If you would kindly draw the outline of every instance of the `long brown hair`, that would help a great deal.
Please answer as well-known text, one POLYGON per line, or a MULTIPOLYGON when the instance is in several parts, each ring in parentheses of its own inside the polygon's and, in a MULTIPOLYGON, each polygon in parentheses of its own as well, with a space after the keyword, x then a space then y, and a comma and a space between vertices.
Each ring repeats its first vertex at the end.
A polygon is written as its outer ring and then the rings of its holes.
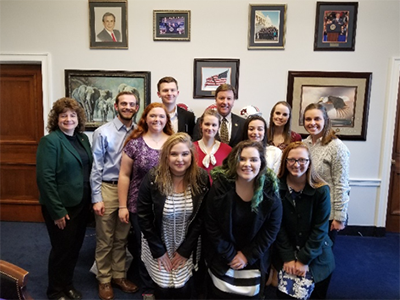
POLYGON ((310 103, 305 109, 303 116, 303 123, 305 126, 305 116, 306 112, 313 109, 317 109, 321 111, 323 115, 324 121, 324 125, 322 138, 321 143, 322 145, 326 145, 334 139, 337 139, 335 132, 332 128, 332 123, 328 115, 325 107, 320 103, 310 103))
POLYGON ((163 146, 160 154, 159 163, 155 171, 156 176, 155 178, 155 182, 158 188, 163 195, 172 195, 174 189, 173 185, 172 176, 169 165, 169 158, 172 148, 179 143, 183 143, 187 145, 190 151, 191 155, 191 163, 189 167, 186 171, 183 180, 183 184, 185 188, 185 193, 188 186, 190 185, 194 195, 195 195, 201 192, 200 184, 200 169, 196 162, 196 157, 195 148, 191 140, 191 137, 187 133, 179 132, 178 133, 171 135, 166 141, 163 146))
POLYGON ((259 120, 263 122, 264 126, 264 137, 262 141, 261 142, 264 148, 267 146, 267 142, 268 138, 267 130, 268 128, 266 122, 264 118, 258 115, 250 115, 246 120, 243 129, 242 140, 249 140, 248 131, 249 126, 252 121, 259 120))
POLYGON ((278 178, 282 178, 287 176, 289 172, 286 166, 286 160, 291 150, 299 148, 307 149, 306 150, 308 154, 309 164, 306 174, 308 184, 313 188, 318 188, 327 184, 319 175, 314 169, 309 149, 305 143, 301 142, 292 142, 284 150, 282 155, 280 169, 277 175, 278 178))
POLYGON ((145 108, 139 121, 136 128, 133 131, 126 140, 124 145, 126 145, 130 140, 138 138, 144 134, 148 131, 148 126, 146 120, 149 113, 153 108, 162 108, 165 112, 167 119, 167 121, 162 131, 168 135, 172 135, 174 132, 172 128, 172 127, 169 114, 164 104, 157 102, 149 104, 146 108, 145 108))
POLYGON ((291 141, 291 127, 292 109, 290 105, 290 104, 285 101, 280 101, 275 104, 271 110, 269 123, 268 134, 269 140, 268 138, 268 143, 272 143, 274 135, 275 127, 276 127, 273 121, 273 117, 275 112, 276 107, 279 105, 283 105, 287 107, 289 111, 289 116, 287 122, 284 126, 283 132, 284 138, 284 143, 288 145, 291 141))
POLYGON ((54 102, 53 106, 48 116, 48 120, 47 129, 49 132, 53 132, 59 128, 58 123, 58 119, 59 115, 65 111, 65 110, 70 109, 77 113, 78 121, 78 126, 76 127, 74 132, 83 132, 85 129, 86 118, 85 113, 83 108, 76 100, 71 98, 63 97, 54 102))

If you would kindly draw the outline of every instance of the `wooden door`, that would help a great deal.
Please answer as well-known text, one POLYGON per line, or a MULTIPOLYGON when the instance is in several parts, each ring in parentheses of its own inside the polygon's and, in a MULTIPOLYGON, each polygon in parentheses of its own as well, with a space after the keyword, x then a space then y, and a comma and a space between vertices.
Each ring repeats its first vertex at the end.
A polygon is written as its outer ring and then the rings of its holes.
POLYGON ((399 81, 398 93, 397 100, 397 107, 396 118, 393 147, 392 156, 392 162, 390 180, 388 202, 388 206, 386 224, 386 231, 393 232, 400 232, 400 79, 399 81))
POLYGON ((36 182, 36 152, 39 140, 44 134, 42 87, 41 64, 26 65, 20 64, 1 64, 0 69, 0 220, 7 221, 43 221, 38 200, 39 194, 36 182))

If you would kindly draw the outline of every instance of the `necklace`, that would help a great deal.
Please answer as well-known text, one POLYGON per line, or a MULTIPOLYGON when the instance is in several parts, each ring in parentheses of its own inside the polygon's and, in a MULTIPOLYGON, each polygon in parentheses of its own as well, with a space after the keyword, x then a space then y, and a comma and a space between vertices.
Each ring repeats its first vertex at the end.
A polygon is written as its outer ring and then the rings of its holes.
POLYGON ((156 145, 157 147, 158 145, 164 138, 163 134, 162 136, 157 139, 154 138, 152 134, 148 133, 147 135, 156 145))
POLYGON ((182 222, 180 239, 178 241, 177 238, 176 221, 177 217, 176 214, 176 210, 175 195, 177 195, 177 193, 173 193, 172 195, 173 209, 173 230, 174 246, 175 250, 178 248, 184 239, 186 232, 186 209, 187 211, 186 201, 188 200, 188 196, 187 196, 191 191, 190 187, 188 187, 185 194, 185 192, 184 191, 183 208, 183 218, 182 222))

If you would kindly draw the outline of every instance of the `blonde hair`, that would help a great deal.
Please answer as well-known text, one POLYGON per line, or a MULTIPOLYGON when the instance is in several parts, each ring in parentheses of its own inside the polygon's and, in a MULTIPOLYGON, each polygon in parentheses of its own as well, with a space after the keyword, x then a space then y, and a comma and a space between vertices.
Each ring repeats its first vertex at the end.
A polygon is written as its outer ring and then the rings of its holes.
POLYGON ((286 177, 289 172, 286 166, 286 160, 291 150, 295 149, 300 148, 306 149, 309 159, 309 164, 308 168, 306 172, 307 181, 310 186, 315 189, 325 185, 327 185, 327 184, 319 175, 315 170, 313 166, 311 157, 309 149, 305 143, 301 142, 292 142, 287 146, 283 152, 281 160, 281 164, 280 169, 277 175, 278 178, 281 178, 286 177))
POLYGON ((179 143, 183 143, 187 145, 190 151, 191 155, 191 163, 188 169, 187 169, 183 178, 183 184, 186 192, 188 186, 190 185, 194 195, 195 195, 201 192, 200 185, 200 169, 195 161, 196 157, 195 148, 191 140, 191 138, 187 133, 180 132, 170 136, 166 141, 163 146, 160 154, 159 163, 155 170, 155 182, 158 188, 162 194, 167 196, 173 194, 174 188, 173 184, 171 171, 169 165, 169 158, 172 148, 179 143))

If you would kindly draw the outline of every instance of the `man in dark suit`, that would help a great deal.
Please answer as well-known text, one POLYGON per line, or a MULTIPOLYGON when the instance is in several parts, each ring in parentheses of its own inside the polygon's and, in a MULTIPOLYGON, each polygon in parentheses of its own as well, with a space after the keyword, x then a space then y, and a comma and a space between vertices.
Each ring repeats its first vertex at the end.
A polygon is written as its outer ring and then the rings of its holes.
POLYGON ((157 86, 158 92, 156 93, 166 107, 170 115, 171 123, 173 128, 175 132, 183 132, 187 133, 192 137, 195 124, 195 115, 191 112, 184 109, 176 105, 176 101, 179 94, 178 85, 176 79, 172 77, 164 77, 159 80, 157 86))
POLYGON ((97 38, 102 42, 121 42, 121 34, 118 30, 114 30, 115 24, 115 19, 116 21, 115 15, 109 12, 106 12, 103 16, 102 20, 104 27, 104 28, 98 35, 97 33, 97 38))
MULTIPOLYGON (((216 107, 218 112, 221 117, 221 124, 219 132, 219 137, 217 137, 220 141, 229 144, 232 148, 238 143, 242 140, 242 133, 245 121, 245 119, 235 114, 231 113, 231 111, 234 105, 235 95, 235 91, 234 87, 229 84, 221 84, 216 90, 215 95, 216 107)), ((194 141, 201 139, 200 128, 198 122, 195 127, 193 138, 194 141)))

